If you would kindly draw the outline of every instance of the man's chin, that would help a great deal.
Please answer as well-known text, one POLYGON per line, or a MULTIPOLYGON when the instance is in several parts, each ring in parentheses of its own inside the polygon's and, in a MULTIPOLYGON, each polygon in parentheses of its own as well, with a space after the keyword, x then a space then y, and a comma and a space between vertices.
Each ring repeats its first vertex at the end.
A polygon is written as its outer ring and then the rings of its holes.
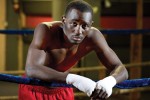
POLYGON ((72 44, 80 44, 82 42, 80 41, 73 41, 72 44))
POLYGON ((75 45, 79 44, 80 43, 74 42, 71 43, 75 45))

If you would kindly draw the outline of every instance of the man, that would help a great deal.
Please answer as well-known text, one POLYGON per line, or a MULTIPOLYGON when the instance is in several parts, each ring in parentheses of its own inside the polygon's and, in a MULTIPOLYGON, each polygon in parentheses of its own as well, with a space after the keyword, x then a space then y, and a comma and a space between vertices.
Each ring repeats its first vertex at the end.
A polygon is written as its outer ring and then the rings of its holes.
MULTIPOLYGON (((110 96, 112 92, 112 88, 118 83, 126 79, 127 79, 128 75, 127 70, 114 52, 108 45, 101 32, 97 29, 92 26, 93 20, 92 22, 93 10, 89 4, 81 0, 77 0, 70 2, 66 9, 65 14, 62 19, 62 21, 46 22, 41 23, 35 28, 34 35, 33 39, 28 52, 26 64, 26 76, 28 77, 35 78, 46 81, 66 82, 67 84, 71 84, 77 88, 81 91, 87 94, 91 99, 96 100, 105 99, 110 96), (91 51, 95 51, 99 59, 110 72, 110 76, 107 77, 97 82, 83 76, 78 75, 69 73, 69 71, 80 59, 91 51)), ((68 88, 60 87, 56 88, 48 87, 37 86, 25 85, 21 84, 19 92, 19 99, 22 100, 74 100, 72 88, 68 88)))

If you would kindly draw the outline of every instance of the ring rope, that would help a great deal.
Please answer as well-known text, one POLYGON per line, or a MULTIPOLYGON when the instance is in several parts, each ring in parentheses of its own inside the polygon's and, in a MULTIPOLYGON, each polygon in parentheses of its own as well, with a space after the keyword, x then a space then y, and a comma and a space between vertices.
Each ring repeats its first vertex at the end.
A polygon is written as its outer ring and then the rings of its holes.
MULTIPOLYGON (((66 84, 64 83, 48 82, 37 79, 32 78, 28 78, 19 76, 16 76, 8 74, 0 74, 0 81, 4 81, 16 83, 22 84, 33 85, 43 86, 58 87, 73 87, 73 85, 66 84)), ((149 86, 150 84, 150 78, 140 78, 142 79, 138 79, 126 80, 116 85, 115 88, 125 89, 129 89, 133 88, 142 87, 149 86)))
MULTIPOLYGON (((74 68, 70 71, 74 73, 84 71, 84 72, 87 71, 94 71, 101 70, 105 70, 107 69, 103 66, 92 66, 92 69, 91 67, 81 68, 74 68)), ((131 68, 139 66, 139 67, 144 66, 142 67, 146 66, 150 67, 147 65, 150 65, 150 61, 145 61, 147 62, 137 63, 133 63, 123 64, 127 67, 125 68, 131 68)), ((7 71, 0 71, 0 73, 5 74, 11 74, 15 75, 18 74, 16 75, 20 74, 24 74, 25 72, 25 70, 11 70, 7 71)))
MULTIPOLYGON (((125 29, 120 29, 122 30, 116 29, 108 29, 104 30, 100 30, 102 33, 107 34, 114 34, 112 35, 117 34, 141 34, 150 33, 150 29, 127 29, 129 30, 125 29)), ((35 31, 30 29, 18 30, 14 30, 16 29, 12 30, 11 29, 9 30, 0 30, 0 33, 3 34, 13 34, 11 35, 16 34, 21 34, 19 35, 23 34, 21 35, 26 34, 33 34, 34 32, 35 31)))

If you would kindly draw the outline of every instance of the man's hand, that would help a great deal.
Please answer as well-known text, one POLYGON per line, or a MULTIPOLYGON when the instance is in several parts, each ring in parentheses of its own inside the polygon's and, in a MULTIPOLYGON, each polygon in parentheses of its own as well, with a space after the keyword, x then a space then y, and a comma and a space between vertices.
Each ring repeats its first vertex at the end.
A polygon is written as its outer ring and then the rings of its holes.
POLYGON ((112 93, 112 88, 116 85, 116 81, 114 77, 112 76, 111 76, 104 78, 104 79, 99 81, 96 83, 96 87, 94 91, 91 96, 92 100, 103 100, 108 98, 112 93))
POLYGON ((67 79, 66 77, 66 82, 67 84, 71 84, 77 88, 81 91, 85 93, 90 97, 96 86, 96 82, 95 82, 90 79, 79 75, 73 74, 68 74, 67 79))

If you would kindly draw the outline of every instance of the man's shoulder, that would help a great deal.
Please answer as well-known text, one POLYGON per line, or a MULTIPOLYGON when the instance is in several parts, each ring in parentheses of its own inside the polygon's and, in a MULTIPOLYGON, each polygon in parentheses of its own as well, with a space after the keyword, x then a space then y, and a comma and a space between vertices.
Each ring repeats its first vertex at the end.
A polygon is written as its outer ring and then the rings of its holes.
POLYGON ((52 22, 43 22, 38 24, 35 29, 34 33, 37 34, 35 33, 40 34, 43 36, 48 36, 46 35, 51 36, 52 36, 58 32, 59 29, 61 32, 61 26, 62 22, 60 21, 54 21, 52 22))
POLYGON ((58 32, 59 29, 61 32, 62 27, 61 29, 62 25, 62 22, 60 21, 53 21, 51 22, 44 22, 40 23, 36 26, 35 30, 39 30, 47 33, 54 33, 58 32))
POLYGON ((91 28, 88 32, 88 37, 92 37, 97 35, 98 34, 102 34, 98 28, 92 27, 91 28))
POLYGON ((53 27, 54 26, 61 26, 62 24, 62 22, 60 21, 53 21, 51 22, 42 22, 41 24, 45 25, 49 28, 53 27))

